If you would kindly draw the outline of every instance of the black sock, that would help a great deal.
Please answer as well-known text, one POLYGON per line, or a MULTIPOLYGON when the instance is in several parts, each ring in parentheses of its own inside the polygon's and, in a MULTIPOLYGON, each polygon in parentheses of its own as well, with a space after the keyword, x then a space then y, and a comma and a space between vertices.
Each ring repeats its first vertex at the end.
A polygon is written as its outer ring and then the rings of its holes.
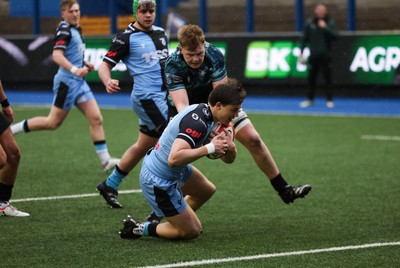
POLYGON ((117 164, 115 167, 118 173, 124 176, 127 176, 129 172, 122 171, 118 166, 117 164))
POLYGON ((23 124, 23 131, 25 132, 29 132, 30 130, 28 126, 28 120, 25 120, 23 124))
POLYGON ((1 183, 0 184, 0 202, 2 202, 9 201, 11 197, 13 185, 8 185, 1 183))
POLYGON ((272 185, 277 192, 282 192, 284 189, 288 184, 282 176, 283 175, 279 174, 277 176, 270 181, 272 185))
POLYGON ((159 237, 156 231, 157 225, 160 223, 153 223, 155 222, 151 223, 148 226, 148 232, 149 236, 156 237, 158 238, 159 237))

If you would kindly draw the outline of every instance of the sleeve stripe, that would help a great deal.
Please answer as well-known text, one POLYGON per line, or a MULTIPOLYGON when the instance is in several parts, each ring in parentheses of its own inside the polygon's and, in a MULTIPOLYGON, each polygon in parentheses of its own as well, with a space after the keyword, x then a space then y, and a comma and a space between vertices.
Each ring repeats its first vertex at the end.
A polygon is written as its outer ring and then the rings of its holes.
POLYGON ((188 135, 183 133, 179 133, 177 136, 177 138, 180 138, 188 142, 191 146, 193 148, 195 147, 195 143, 193 139, 188 135))

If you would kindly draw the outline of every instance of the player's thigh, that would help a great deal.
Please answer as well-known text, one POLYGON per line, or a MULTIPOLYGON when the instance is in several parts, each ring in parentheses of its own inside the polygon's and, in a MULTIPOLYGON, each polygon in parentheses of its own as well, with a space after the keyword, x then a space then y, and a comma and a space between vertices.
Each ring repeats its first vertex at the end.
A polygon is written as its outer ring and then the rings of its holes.
POLYGON ((140 185, 143 193, 147 201, 155 213, 159 217, 172 217, 180 214, 186 209, 187 205, 182 192, 178 185, 177 181, 173 181, 159 177, 152 173, 152 171, 147 167, 145 159, 140 172, 140 185))
POLYGON ((184 195, 188 195, 201 198, 205 197, 209 197, 211 195, 216 191, 216 186, 210 181, 207 178, 202 172, 193 166, 192 168, 193 168, 192 172, 187 182, 181 186, 182 191, 184 195))
POLYGON ((141 132, 139 132, 136 144, 136 146, 140 148, 146 152, 151 148, 155 146, 158 140, 159 139, 148 135, 141 132))
POLYGON ((245 145, 250 145, 248 144, 259 140, 260 140, 260 136, 256 129, 249 119, 247 119, 245 124, 238 130, 235 130, 235 138, 241 143, 245 145))
POLYGON ((90 100, 83 102, 77 104, 77 108, 83 113, 89 122, 93 123, 97 123, 102 122, 103 119, 101 113, 100 109, 96 100, 94 99, 90 99, 90 100))

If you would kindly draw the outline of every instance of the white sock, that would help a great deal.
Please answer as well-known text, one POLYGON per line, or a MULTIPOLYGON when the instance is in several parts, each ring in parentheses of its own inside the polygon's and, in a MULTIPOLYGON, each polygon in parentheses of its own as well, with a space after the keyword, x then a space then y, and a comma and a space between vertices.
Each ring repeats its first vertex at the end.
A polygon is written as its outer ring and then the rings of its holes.
POLYGON ((13 134, 15 135, 19 133, 24 132, 24 128, 23 127, 26 120, 22 120, 24 121, 21 121, 17 123, 11 125, 11 129, 13 134))
POLYGON ((107 163, 107 162, 111 157, 108 151, 108 149, 102 149, 100 150, 96 150, 96 154, 97 153, 99 158, 101 162, 101 164, 103 164, 107 163))

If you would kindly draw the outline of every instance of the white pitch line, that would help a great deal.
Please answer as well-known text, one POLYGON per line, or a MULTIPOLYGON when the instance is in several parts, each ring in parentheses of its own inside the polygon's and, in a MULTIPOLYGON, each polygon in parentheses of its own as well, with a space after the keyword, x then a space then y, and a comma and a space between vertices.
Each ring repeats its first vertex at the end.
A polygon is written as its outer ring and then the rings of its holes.
POLYGON ((361 139, 369 140, 373 140, 388 141, 400 141, 400 136, 392 136, 376 135, 363 135, 362 134, 361 139))
MULTIPOLYGON (((53 200, 68 199, 74 199, 79 198, 90 197, 99 196, 99 193, 92 193, 88 194, 69 195, 63 196, 56 196, 44 197, 30 198, 18 199, 10 200, 10 203, 22 202, 39 201, 53 200)), ((120 194, 139 193, 143 192, 141 190, 137 190, 133 189, 135 190, 122 190, 117 192, 120 194)))
POLYGON ((232 262, 252 260, 272 258, 277 257, 281 257, 297 255, 314 254, 319 253, 341 251, 352 250, 369 248, 389 246, 400 246, 400 242, 388 242, 384 243, 376 243, 370 244, 356 245, 337 247, 318 249, 298 251, 277 253, 265 254, 249 256, 237 257, 226 258, 218 259, 212 259, 196 261, 183 262, 170 264, 152 266, 148 266, 140 267, 138 268, 162 268, 183 267, 203 265, 232 262))

